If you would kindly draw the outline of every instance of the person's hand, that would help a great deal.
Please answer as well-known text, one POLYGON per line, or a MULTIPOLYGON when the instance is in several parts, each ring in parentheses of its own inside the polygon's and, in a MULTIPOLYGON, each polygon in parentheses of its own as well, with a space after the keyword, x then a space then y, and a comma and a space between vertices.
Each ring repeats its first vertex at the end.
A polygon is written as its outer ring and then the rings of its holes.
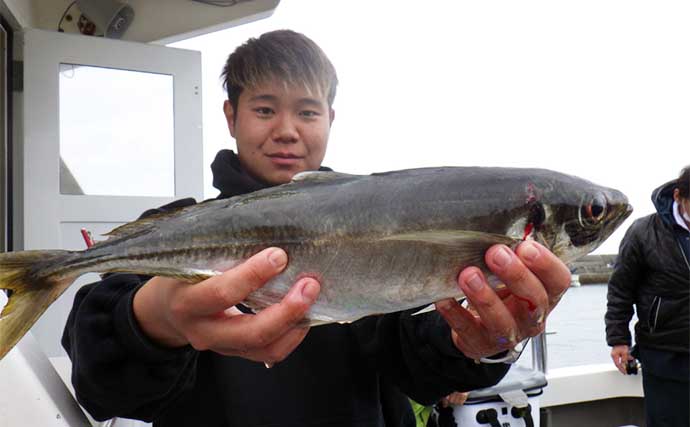
POLYGON ((617 345, 613 346, 610 354, 614 364, 623 375, 627 375, 626 364, 629 360, 635 360, 630 354, 630 350, 628 345, 617 345))
POLYGON ((162 346, 177 347, 189 344, 197 350, 211 350, 220 354, 237 356, 270 364, 280 361, 289 355, 306 336, 308 328, 298 326, 320 291, 320 284, 312 278, 300 279, 291 289, 281 302, 270 306, 257 314, 243 314, 233 307, 284 269, 287 264, 287 254, 280 248, 268 248, 222 274, 193 285, 170 278, 155 277, 150 280, 135 294, 133 306, 135 316, 144 333, 162 346))
POLYGON ((545 319, 557 304, 570 285, 571 275, 567 266, 545 247, 533 241, 527 241, 520 244, 514 252, 504 245, 494 245, 485 253, 485 261, 488 267, 506 287, 496 292, 490 287, 480 269, 476 267, 468 267, 459 274, 458 281, 460 287, 476 314, 462 307, 453 299, 442 300, 436 304, 437 309, 451 327, 453 343, 467 357, 477 360, 514 348, 523 339, 537 335, 544 331, 545 319))
POLYGON ((464 404, 468 398, 469 392, 454 392, 440 400, 441 406, 445 408, 449 406, 459 406, 464 404))

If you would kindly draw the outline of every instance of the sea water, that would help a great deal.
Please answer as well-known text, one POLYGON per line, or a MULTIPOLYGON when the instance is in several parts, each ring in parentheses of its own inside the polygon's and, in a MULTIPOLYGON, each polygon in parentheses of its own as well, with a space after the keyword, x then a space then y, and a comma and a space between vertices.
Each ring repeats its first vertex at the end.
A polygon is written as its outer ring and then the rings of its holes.
MULTIPOLYGON (((606 344, 604 316, 606 312, 607 284, 594 284, 570 288, 563 297, 558 305, 547 318, 546 326, 547 358, 547 369, 567 367, 591 364, 613 363, 610 357, 610 347, 606 344)), ((531 345, 529 343, 517 363, 522 366, 532 367, 531 345)), ((631 328, 638 319, 634 315, 630 325, 631 328)))

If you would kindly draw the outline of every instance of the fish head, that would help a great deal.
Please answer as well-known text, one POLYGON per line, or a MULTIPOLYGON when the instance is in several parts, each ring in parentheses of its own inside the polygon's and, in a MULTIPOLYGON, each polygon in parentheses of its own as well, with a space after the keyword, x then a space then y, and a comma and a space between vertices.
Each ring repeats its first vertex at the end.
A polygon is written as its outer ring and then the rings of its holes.
POLYGON ((632 207, 623 193, 614 189, 600 186, 579 178, 564 175, 562 179, 554 181, 540 197, 530 211, 531 220, 534 225, 533 238, 546 246, 565 263, 573 261, 591 252, 601 245, 632 213, 632 207))

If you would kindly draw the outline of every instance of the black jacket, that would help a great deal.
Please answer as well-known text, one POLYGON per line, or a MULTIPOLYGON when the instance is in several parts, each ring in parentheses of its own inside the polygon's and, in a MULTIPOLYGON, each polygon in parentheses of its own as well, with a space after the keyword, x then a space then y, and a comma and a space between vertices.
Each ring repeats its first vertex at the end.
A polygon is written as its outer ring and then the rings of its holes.
POLYGON ((673 214, 672 181, 653 191, 652 199, 657 210, 654 214, 636 220, 627 231, 621 243, 617 262, 608 286, 608 303, 605 317, 607 345, 632 345, 628 326, 633 313, 633 303, 637 309, 638 321, 635 326, 635 343, 644 347, 688 354, 690 345, 690 253, 690 233, 676 223, 673 214))
MULTIPOLYGON (((64 332, 62 343, 73 363, 72 381, 79 401, 95 418, 101 420, 117 416, 153 421, 155 426, 379 426, 386 425, 414 425, 414 419, 404 393, 423 403, 432 403, 452 391, 479 388, 494 384, 506 373, 507 365, 479 365, 462 355, 452 344, 448 327, 436 312, 414 316, 409 311, 369 317, 348 325, 332 324, 312 328, 303 342, 284 361, 267 370, 263 364, 236 357, 225 357, 209 351, 198 352, 189 347, 170 349, 158 347, 144 336, 133 317, 132 305, 133 295, 147 278, 131 274, 112 274, 100 282, 85 286, 78 292, 64 332)), ((225 198, 264 187, 243 172, 233 152, 226 150, 220 152, 213 164, 214 184, 225 198)), ((173 207, 194 203, 189 199, 176 202, 173 207)), ((168 206, 145 214, 171 208, 168 206)))

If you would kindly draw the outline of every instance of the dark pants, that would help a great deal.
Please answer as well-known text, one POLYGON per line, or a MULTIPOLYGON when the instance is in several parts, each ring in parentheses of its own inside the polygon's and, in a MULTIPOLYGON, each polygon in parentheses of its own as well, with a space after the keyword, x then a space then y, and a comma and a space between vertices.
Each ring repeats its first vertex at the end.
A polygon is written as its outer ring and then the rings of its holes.
POLYGON ((642 365, 643 384, 647 427, 690 427, 690 379, 688 375, 688 366, 690 359, 687 354, 662 351, 650 349, 638 348, 636 354, 642 365))

